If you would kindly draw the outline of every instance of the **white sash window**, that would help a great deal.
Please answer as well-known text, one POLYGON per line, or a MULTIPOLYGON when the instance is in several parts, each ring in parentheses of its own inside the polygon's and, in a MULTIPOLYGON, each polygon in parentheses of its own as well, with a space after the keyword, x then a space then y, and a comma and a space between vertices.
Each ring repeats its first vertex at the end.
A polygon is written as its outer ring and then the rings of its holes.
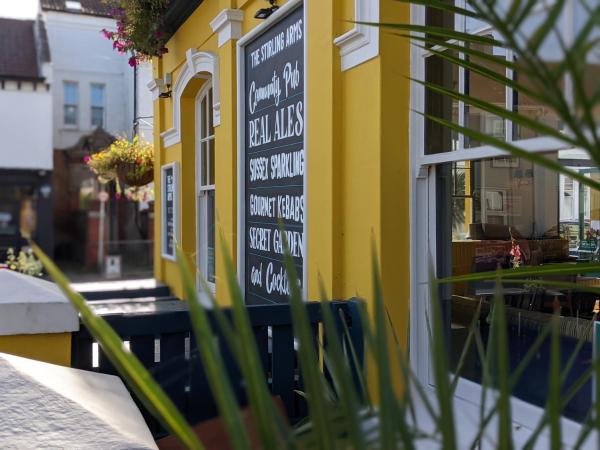
MULTIPOLYGON (((415 112, 411 117, 412 198, 411 205, 412 278, 411 283, 411 362, 421 383, 435 389, 430 363, 427 323, 429 304, 429 275, 431 262, 439 278, 510 266, 511 235, 521 247, 523 264, 532 266, 585 259, 600 243, 600 239, 588 239, 600 226, 600 211, 592 206, 600 203, 600 196, 564 177, 521 158, 514 158, 499 149, 473 141, 462 135, 427 120, 415 112)), ((539 152, 587 176, 600 179, 600 172, 585 153, 547 136, 542 136, 492 114, 436 93, 429 92, 414 82, 411 88, 411 108, 513 143, 530 152, 539 152)), ((449 63, 418 45, 413 47, 411 61, 412 76, 523 114, 558 130, 565 130, 564 125, 552 111, 519 93, 449 63)), ((589 322, 594 304, 585 294, 558 289, 535 292, 514 286, 510 293, 505 289, 506 303, 513 314, 510 330, 512 364, 525 353, 534 332, 527 329, 526 320, 541 320, 559 304, 566 320, 589 322)), ((449 286, 440 294, 447 330, 450 367, 456 365, 474 311, 471 307, 490 298, 490 287, 482 283, 449 286)), ((536 425, 543 411, 548 380, 534 374, 544 374, 544 358, 536 358, 514 391, 513 417, 522 437, 536 425)), ((481 370, 476 353, 468 356, 454 399, 465 415, 477 415, 481 393, 481 370)), ((495 36, 495 31, 484 24, 437 13, 420 6, 412 6, 412 23, 451 27, 474 34, 495 36)), ((570 419, 580 421, 591 396, 591 383, 563 412, 570 419)), ((554 54, 560 46, 550 44, 542 47, 542 58, 551 65, 560 63, 560 55, 554 54)), ((517 74, 488 62, 475 61, 527 85, 528 81, 517 74)), ((510 51, 480 47, 479 51, 518 63, 510 51)), ((591 343, 576 364, 574 380, 590 361, 591 343)), ((568 10, 563 19, 577 26, 578 10, 568 10)), ((571 80, 565 79, 560 81, 568 102, 571 95, 571 80)), ((565 427, 576 437, 578 426, 573 421, 565 419, 565 427)), ((459 435, 468 440, 473 427, 466 423, 459 435)), ((600 65, 593 63, 589 68, 598 74, 600 65)), ((569 352, 569 341, 565 336, 563 351, 569 352)), ((486 323, 482 318, 481 332, 485 339, 486 323)), ((570 281, 590 282, 584 276, 570 281)), ((464 1, 456 0, 457 6, 464 7, 464 1)), ((566 34, 573 28, 565 25, 566 34)), ((544 13, 543 5, 536 9, 544 13)), ((536 18, 531 18, 533 30, 536 18)))
POLYGON ((215 280, 215 155, 215 139, 212 109, 213 101, 213 87, 209 79, 196 98, 196 157, 197 219, 197 264, 199 275, 207 282, 214 292, 215 280))

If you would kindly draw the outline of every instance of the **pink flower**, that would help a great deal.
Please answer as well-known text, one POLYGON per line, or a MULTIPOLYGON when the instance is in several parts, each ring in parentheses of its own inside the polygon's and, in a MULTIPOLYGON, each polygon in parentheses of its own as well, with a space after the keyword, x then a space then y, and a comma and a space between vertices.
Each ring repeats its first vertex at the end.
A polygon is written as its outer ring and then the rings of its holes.
POLYGON ((137 65, 137 61, 135 56, 133 56, 129 58, 128 62, 131 67, 135 67, 137 65))
POLYGON ((517 240, 512 239, 511 246, 511 251, 510 249, 509 254, 511 257, 511 262, 513 266, 513 268, 515 268, 519 267, 522 261, 522 255, 520 245, 515 241, 517 240))
POLYGON ((83 158, 84 163, 86 163, 86 164, 90 161, 91 157, 89 155, 85 155, 83 158))
POLYGON ((101 31, 103 35, 106 39, 112 39, 113 35, 113 33, 105 29, 102 29, 101 31))

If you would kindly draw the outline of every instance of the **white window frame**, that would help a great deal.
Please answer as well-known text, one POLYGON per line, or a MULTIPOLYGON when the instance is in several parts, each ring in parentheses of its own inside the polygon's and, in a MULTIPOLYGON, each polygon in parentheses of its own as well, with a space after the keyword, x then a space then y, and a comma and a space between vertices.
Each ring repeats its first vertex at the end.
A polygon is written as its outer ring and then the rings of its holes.
POLYGON ((176 261, 176 253, 175 249, 180 240, 180 190, 179 167, 179 162, 174 162, 161 166, 161 243, 161 254, 162 258, 172 261, 176 261), (174 249, 173 254, 167 253, 166 246, 167 241, 165 232, 166 230, 166 221, 167 217, 166 210, 166 174, 168 169, 173 168, 174 186, 174 200, 173 204, 174 210, 173 215, 174 227, 174 249))
MULTIPOLYGON (((409 118, 411 171, 410 190, 410 249, 411 259, 410 330, 409 342, 411 366, 429 396, 435 399, 435 388, 431 363, 427 319, 432 316, 429 311, 429 275, 431 268, 436 273, 436 184, 436 166, 443 163, 481 159, 508 155, 505 151, 487 145, 474 148, 460 148, 455 151, 426 155, 424 145, 425 119, 418 113, 425 110, 425 88, 417 83, 412 83, 410 93, 411 113, 409 118)), ((543 408, 513 397, 511 401, 516 444, 525 442, 544 412, 543 408)), ((481 385, 461 377, 455 392, 455 409, 465 417, 478 417, 481 397, 481 385)), ((532 153, 538 153, 561 150, 568 148, 564 143, 548 136, 512 141, 517 146, 532 153)), ((422 81, 425 76, 425 52, 420 45, 412 45, 411 50, 411 77, 422 81)), ((573 420, 562 418, 563 438, 567 445, 574 443, 581 426, 573 420)), ((456 421, 459 439, 470 439, 474 432, 474 423, 469 420, 456 421)), ((413 24, 425 25, 425 7, 411 4, 411 19, 413 24)), ((505 125, 508 140, 512 129, 511 123, 505 125)), ((458 6, 464 6, 464 0, 457 0, 458 6)), ((461 116, 464 110, 460 101, 459 111, 461 116)), ((488 427, 491 433, 496 433, 495 427, 488 427)), ((465 75, 459 75, 459 86, 464 86, 460 77, 465 75)), ((489 32, 489 28, 476 31, 489 32)), ((588 444, 594 440, 590 437, 588 444)))
MULTIPOLYGON (((208 281, 208 241, 207 237, 208 209, 207 204, 208 194, 212 191, 216 201, 216 193, 214 179, 212 184, 202 185, 202 165, 201 144, 212 142, 216 155, 214 119, 213 122, 213 134, 201 135, 202 132, 201 121, 205 120, 205 130, 209 134, 209 121, 213 106, 209 104, 209 90, 214 97, 214 87, 211 79, 207 79, 195 98, 195 117, 196 177, 196 244, 197 285, 199 291, 202 291, 200 284, 200 276, 204 279, 214 295, 216 291, 215 283, 208 281), (202 102, 204 98, 207 102, 209 113, 205 115, 202 109, 202 102)), ((208 179, 210 171, 210 152, 208 150, 206 164, 208 165, 207 172, 207 182, 211 182, 208 179)), ((216 210, 213 219, 216 225, 216 210)), ((215 248, 216 246, 216 235, 215 237, 215 248)))
POLYGON ((79 119, 80 109, 80 87, 78 81, 66 80, 62 80, 62 123, 64 128, 69 129, 77 129, 79 125, 80 117, 79 119), (65 89, 67 85, 71 85, 75 87, 76 100, 74 104, 66 102, 65 89), (65 106, 75 106, 75 123, 67 123, 65 120, 65 106))
POLYGON ((98 125, 94 125, 92 121, 93 121, 93 109, 102 107, 102 123, 101 127, 106 129, 106 85, 103 83, 92 82, 94 83, 90 83, 90 127, 98 127, 98 125), (102 105, 94 105, 93 100, 93 88, 102 88, 102 105))

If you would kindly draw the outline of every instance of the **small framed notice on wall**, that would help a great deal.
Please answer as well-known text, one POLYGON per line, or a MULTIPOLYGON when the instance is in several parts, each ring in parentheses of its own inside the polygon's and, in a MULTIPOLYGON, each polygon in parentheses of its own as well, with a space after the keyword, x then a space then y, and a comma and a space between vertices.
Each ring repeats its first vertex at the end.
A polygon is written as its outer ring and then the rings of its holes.
POLYGON ((176 246, 179 239, 179 176, 178 163, 175 162, 161 167, 161 253, 163 258, 175 261, 176 257, 176 246))

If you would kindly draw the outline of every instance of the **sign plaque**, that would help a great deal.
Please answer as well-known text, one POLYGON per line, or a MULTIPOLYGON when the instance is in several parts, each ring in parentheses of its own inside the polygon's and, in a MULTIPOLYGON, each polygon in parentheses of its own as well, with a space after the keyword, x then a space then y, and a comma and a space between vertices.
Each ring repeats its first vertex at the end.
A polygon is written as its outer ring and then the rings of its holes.
POLYGON ((243 269, 245 299, 247 304, 286 303, 289 299, 290 289, 284 263, 284 235, 293 257, 297 274, 302 283, 304 256, 304 233, 305 211, 304 184, 305 175, 304 104, 304 40, 305 36, 304 9, 301 4, 267 29, 244 44, 240 49, 243 66, 241 86, 244 137, 241 141, 241 156, 244 168, 241 200, 244 204, 244 221, 240 231, 244 238, 242 242, 244 254, 243 269))

